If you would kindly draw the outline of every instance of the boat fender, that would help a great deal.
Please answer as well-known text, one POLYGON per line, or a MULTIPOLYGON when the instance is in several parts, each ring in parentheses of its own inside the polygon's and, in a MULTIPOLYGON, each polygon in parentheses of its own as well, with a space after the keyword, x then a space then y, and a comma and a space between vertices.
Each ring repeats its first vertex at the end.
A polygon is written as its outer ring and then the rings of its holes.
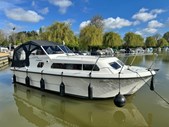
POLYGON ((25 79, 25 84, 28 86, 30 86, 30 78, 27 76, 25 79))
POLYGON ((43 78, 41 78, 40 83, 40 87, 43 92, 45 89, 45 82, 43 78))
POLYGON ((91 84, 89 84, 88 89, 88 97, 89 99, 93 99, 93 86, 92 88, 91 84))
POLYGON ((16 83, 16 75, 14 73, 13 78, 13 83, 16 83))
POLYGON ((65 86, 63 82, 61 82, 60 87, 60 96, 64 96, 65 94, 65 86))
POLYGON ((155 87, 154 86, 154 76, 152 75, 150 86, 150 90, 153 91, 154 91, 155 87))
POLYGON ((118 107, 123 107, 125 105, 126 99, 120 92, 115 96, 114 100, 114 104, 118 107))

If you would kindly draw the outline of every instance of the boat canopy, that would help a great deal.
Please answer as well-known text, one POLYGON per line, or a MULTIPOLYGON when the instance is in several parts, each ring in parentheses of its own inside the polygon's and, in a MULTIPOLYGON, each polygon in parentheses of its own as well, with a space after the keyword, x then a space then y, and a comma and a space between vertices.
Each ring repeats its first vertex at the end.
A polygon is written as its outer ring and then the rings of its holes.
MULTIPOLYGON (((48 51, 49 47, 51 49, 54 49, 51 51, 54 51, 55 48, 55 51, 59 49, 58 48, 64 53, 66 52, 64 51, 59 47, 62 46, 63 46, 58 43, 53 42, 49 41, 36 40, 32 40, 22 44, 15 49, 14 52, 13 56, 12 65, 10 66, 15 67, 22 67, 29 66, 30 62, 29 64, 29 56, 35 52, 36 50, 36 55, 41 55, 50 54, 52 53, 48 51)), ((68 47, 65 46, 64 45, 65 49, 68 47)), ((68 49, 70 50, 69 47, 68 49)), ((67 49, 66 51, 68 51, 67 49)))

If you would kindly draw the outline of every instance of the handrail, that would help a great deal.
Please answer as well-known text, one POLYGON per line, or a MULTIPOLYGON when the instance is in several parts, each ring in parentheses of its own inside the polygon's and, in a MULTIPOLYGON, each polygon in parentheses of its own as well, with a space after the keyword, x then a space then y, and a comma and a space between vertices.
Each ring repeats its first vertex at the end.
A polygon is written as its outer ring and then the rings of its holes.
POLYGON ((99 55, 95 62, 94 66, 92 68, 91 72, 89 73, 90 81, 90 85, 91 83, 91 76, 94 69, 100 57, 99 55))

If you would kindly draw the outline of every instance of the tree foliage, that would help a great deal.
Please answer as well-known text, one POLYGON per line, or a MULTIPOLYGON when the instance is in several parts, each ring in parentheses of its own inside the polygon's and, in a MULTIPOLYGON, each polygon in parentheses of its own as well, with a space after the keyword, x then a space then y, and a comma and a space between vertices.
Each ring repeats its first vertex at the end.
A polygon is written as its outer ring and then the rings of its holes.
POLYGON ((114 32, 108 32, 104 34, 103 39, 103 46, 106 47, 112 47, 119 48, 117 47, 122 46, 122 40, 119 34, 118 34, 114 32))
POLYGON ((79 37, 79 44, 82 50, 83 49, 88 49, 88 47, 100 47, 102 46, 103 36, 103 18, 101 16, 97 15, 97 16, 92 17, 91 21, 89 25, 81 29, 79 37))
POLYGON ((131 47, 139 47, 144 45, 144 40, 142 36, 134 33, 133 32, 130 32, 126 33, 124 38, 125 44, 126 46, 131 47))
POLYGON ((89 25, 87 26, 82 29, 81 29, 79 37, 79 44, 82 49, 88 49, 89 45, 91 47, 95 47, 102 46, 103 35, 102 34, 102 29, 97 27, 93 25, 94 26, 89 25))
POLYGON ((69 25, 65 23, 57 22, 55 22, 55 23, 45 29, 44 28, 44 33, 42 29, 41 31, 41 35, 40 35, 41 37, 40 38, 44 40, 52 41, 56 42, 61 43, 64 41, 67 46, 72 47, 78 47, 78 43, 77 39, 78 40, 75 36, 72 30, 71 30, 69 25))
POLYGON ((3 41, 4 43, 5 37, 3 31, 0 30, 0 45, 2 45, 3 41))
POLYGON ((103 29, 104 24, 103 23, 103 17, 99 15, 95 15, 97 16, 92 17, 90 24, 91 26, 95 26, 95 27, 103 29))
POLYGON ((9 37, 9 42, 14 45, 22 44, 23 43, 30 40, 35 40, 39 39, 39 36, 37 32, 35 31, 31 31, 25 32, 27 31, 23 31, 16 33, 12 33, 9 37))
POLYGON ((152 36, 153 37, 154 37, 156 41, 160 39, 162 37, 161 34, 157 33, 152 36))
POLYGON ((16 39, 16 43, 18 44, 26 42, 28 40, 28 36, 26 31, 21 32, 17 33, 15 37, 16 39))
POLYGON ((157 43, 157 40, 153 37, 149 36, 151 37, 147 37, 145 42, 145 46, 148 47, 156 47, 157 43))
POLYGON ((157 41, 157 46, 162 48, 163 47, 168 46, 168 43, 165 38, 162 38, 157 41))
POLYGON ((0 46, 6 46, 10 43, 6 40, 8 39, 6 38, 4 33, 1 29, 0 32, 0 46))
POLYGON ((163 37, 169 44, 169 32, 165 32, 167 33, 164 33, 163 37))

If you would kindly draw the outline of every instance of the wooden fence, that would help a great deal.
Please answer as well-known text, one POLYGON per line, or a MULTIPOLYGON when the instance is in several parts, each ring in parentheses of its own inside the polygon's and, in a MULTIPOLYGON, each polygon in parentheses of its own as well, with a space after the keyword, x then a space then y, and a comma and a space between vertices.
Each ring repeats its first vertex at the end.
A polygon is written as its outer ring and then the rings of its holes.
POLYGON ((5 54, 6 55, 0 55, 0 69, 2 69, 7 66, 9 65, 9 56, 5 54))

